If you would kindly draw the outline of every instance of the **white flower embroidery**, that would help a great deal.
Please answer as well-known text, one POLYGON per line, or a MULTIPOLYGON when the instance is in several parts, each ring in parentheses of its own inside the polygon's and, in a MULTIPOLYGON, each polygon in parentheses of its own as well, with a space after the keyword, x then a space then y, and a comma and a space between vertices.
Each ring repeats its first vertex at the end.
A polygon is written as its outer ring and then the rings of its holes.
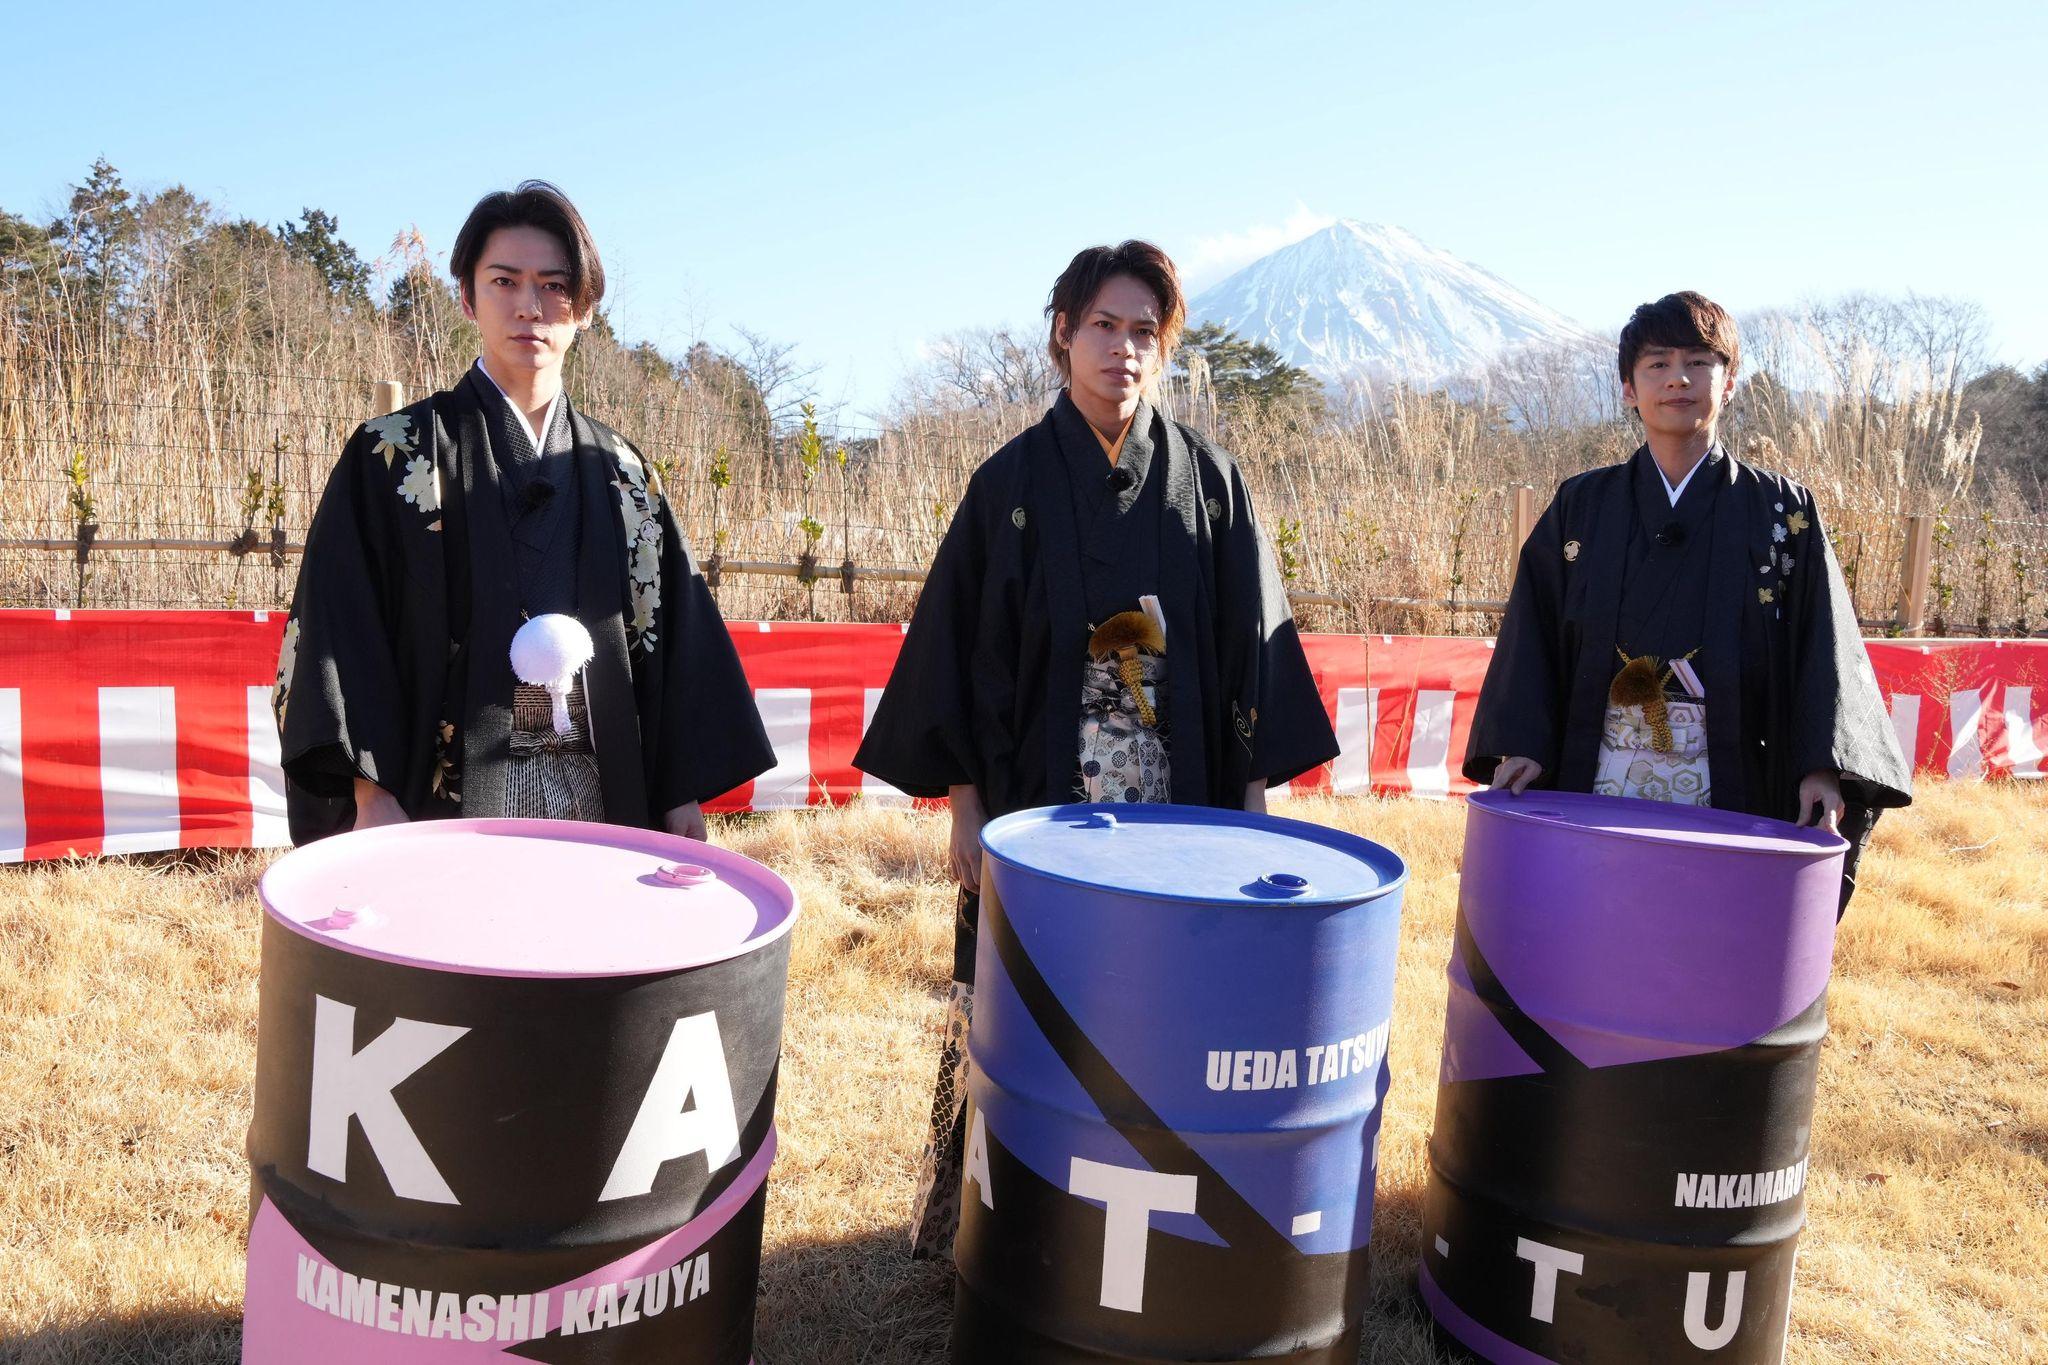
POLYGON ((1787 537, 1787 530, 1785 526, 1781 524, 1773 525, 1772 535, 1775 542, 1783 542, 1787 537))
POLYGON ((411 419, 403 413, 395 412, 365 423, 365 428, 379 438, 373 448, 376 453, 383 455, 387 468, 391 465, 396 454, 413 452, 415 443, 411 435, 411 419))
POLYGON ((1783 514, 1784 508, 1782 502, 1774 503, 1774 510, 1779 513, 1783 514))
POLYGON ((1759 566, 1759 573, 1767 575, 1771 572, 1771 566, 1767 564, 1759 566))
POLYGON ((440 513, 441 507, 438 467, 424 456, 417 456, 406 463, 406 476, 399 486, 400 497, 427 513, 440 513))
POLYGON ((1794 562, 1792 557, 1788 555, 1782 557, 1780 561, 1780 567, 1782 572, 1788 575, 1792 572, 1794 562))
POLYGON ((628 631, 629 652, 635 648, 652 653, 658 640, 654 629, 661 603, 660 568, 663 534, 658 514, 661 494, 659 476, 641 461, 639 456, 621 442, 608 442, 621 477, 616 486, 627 545, 626 568, 633 609, 628 631))
POLYGON ((278 723, 282 726, 295 672, 296 652, 300 636, 300 624, 296 618, 290 618, 287 622, 281 646, 276 682, 273 694, 273 707, 278 723))
POLYGON ((630 579, 635 585, 652 584, 658 575, 659 567, 659 548, 657 543, 643 536, 636 542, 631 555, 630 579))

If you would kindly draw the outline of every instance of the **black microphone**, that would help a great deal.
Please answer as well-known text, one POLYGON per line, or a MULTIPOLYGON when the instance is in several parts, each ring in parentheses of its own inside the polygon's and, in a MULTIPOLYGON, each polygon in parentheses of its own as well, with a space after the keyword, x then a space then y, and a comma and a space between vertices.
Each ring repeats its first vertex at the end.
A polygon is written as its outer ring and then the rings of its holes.
POLYGON ((525 513, 536 511, 545 506, 555 494, 556 490, 552 482, 544 477, 536 477, 523 490, 520 497, 521 512, 525 513))
POLYGON ((1683 545, 1687 537, 1686 527, 1681 523, 1675 521, 1667 524, 1655 534, 1655 538, 1658 544, 1665 547, 1677 547, 1683 545))
POLYGON ((1106 479, 1107 486, 1113 492, 1123 492, 1136 484, 1135 475, 1127 468, 1117 466, 1110 471, 1106 479))

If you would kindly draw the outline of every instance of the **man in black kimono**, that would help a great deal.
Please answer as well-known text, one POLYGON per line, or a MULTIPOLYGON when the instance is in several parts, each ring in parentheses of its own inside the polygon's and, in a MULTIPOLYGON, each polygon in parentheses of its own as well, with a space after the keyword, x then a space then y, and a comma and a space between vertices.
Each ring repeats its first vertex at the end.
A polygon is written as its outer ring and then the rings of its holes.
POLYGON ((765 771, 774 760, 735 650, 651 465, 617 433, 579 413, 561 392, 561 362, 603 293, 603 269, 582 217, 553 186, 533 181, 481 200, 458 236, 451 265, 482 341, 482 358, 455 387, 363 425, 345 447, 312 525, 283 644, 275 700, 294 841, 395 821, 460 815, 590 819, 704 837, 701 802, 765 771), (507 651, 524 621, 546 617, 579 622, 595 651, 577 674, 559 725, 546 689, 515 677, 507 651))
POLYGON ((1264 809, 1264 790, 1335 758, 1338 748, 1241 475, 1227 455, 1144 400, 1186 315, 1172 261, 1145 242, 1082 251, 1052 289, 1050 352, 1069 385, 1045 418, 977 468, 931 568, 890 681, 854 762, 911 795, 952 798, 951 866, 960 885, 952 1014, 913 1236, 919 1254, 947 1254, 954 1233, 980 870, 979 832, 985 820, 1019 809, 1078 800, 1160 800, 1233 809, 1264 809), (1163 646, 1129 662, 1143 677, 1126 688, 1095 646, 1108 626, 1152 614, 1163 646), (1103 766, 1141 748, 1145 771, 1110 777, 1103 766), (1099 743, 1104 727, 1139 744, 1099 743))
POLYGON ((1619 360, 1624 397, 1642 419, 1647 442, 1627 461, 1566 480, 1524 546, 1498 644, 1479 699, 1464 769, 1469 779, 1520 792, 1531 784, 1712 806, 1836 829, 1850 842, 1840 906, 1845 910, 1878 811, 1910 802, 1910 766, 1899 750, 1845 586, 1810 493, 1789 479, 1739 462, 1717 442, 1719 417, 1734 388, 1740 346, 1732 317, 1711 301, 1688 291, 1642 306, 1622 333, 1619 360))

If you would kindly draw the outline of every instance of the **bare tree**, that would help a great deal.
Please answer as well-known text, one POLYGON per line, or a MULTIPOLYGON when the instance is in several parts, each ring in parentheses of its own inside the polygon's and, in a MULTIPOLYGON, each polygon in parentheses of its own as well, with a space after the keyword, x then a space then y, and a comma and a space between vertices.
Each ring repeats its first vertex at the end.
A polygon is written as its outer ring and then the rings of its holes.
POLYGON ((1042 405, 1059 390, 1061 380, 1044 346, 1034 337, 1019 338, 1010 328, 972 328, 944 335, 931 344, 927 372, 935 387, 952 392, 976 407, 1002 407, 1012 405, 1042 405))
POLYGON ((732 357, 742 368, 766 407, 771 422, 779 428, 797 418, 803 403, 815 398, 812 382, 821 366, 801 364, 796 358, 797 344, 775 342, 744 327, 734 326, 733 330, 743 343, 743 349, 732 357))

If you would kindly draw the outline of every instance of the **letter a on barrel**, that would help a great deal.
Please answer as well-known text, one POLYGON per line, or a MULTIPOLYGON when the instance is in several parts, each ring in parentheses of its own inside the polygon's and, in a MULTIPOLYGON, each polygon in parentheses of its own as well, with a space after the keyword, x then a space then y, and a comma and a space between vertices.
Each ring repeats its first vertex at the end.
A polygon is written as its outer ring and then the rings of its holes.
POLYGON ((254 1186, 243 1345, 248 1365, 466 1364, 487 1359, 745 1365, 750 1358, 767 1175, 775 1153, 773 1106, 794 896, 779 876, 746 858, 661 833, 565 822, 446 820, 349 833, 291 852, 266 874, 255 1105, 248 1145, 254 1186))

